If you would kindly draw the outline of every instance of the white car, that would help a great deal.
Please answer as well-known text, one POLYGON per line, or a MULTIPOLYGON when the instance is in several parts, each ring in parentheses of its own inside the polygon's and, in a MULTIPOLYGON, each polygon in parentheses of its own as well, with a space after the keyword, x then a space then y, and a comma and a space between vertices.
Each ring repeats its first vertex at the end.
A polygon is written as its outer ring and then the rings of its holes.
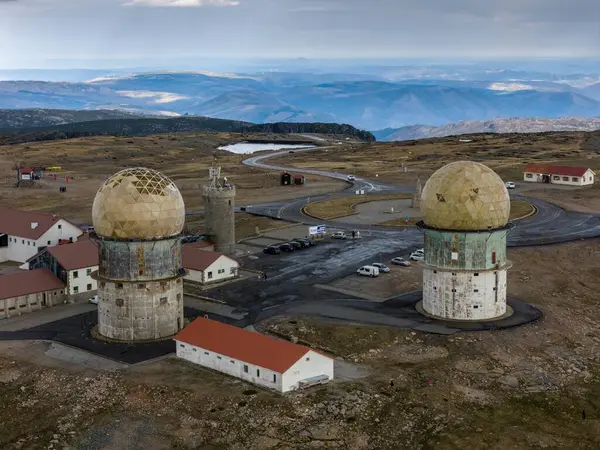
POLYGON ((413 252, 410 256, 410 260, 416 261, 420 261, 424 260, 424 254, 419 252, 413 252))
POLYGON ((377 277, 379 274, 379 269, 376 267, 367 265, 362 267, 357 270, 357 274, 359 275, 373 277, 377 277))
POLYGON ((89 302, 96 305, 98 304, 99 299, 98 295, 95 295, 89 299, 89 302))
POLYGON ((391 264, 405 266, 410 266, 410 262, 401 257, 396 257, 391 260, 391 264))
POLYGON ((333 239, 346 239, 347 237, 346 233, 342 231, 337 231, 339 232, 335 232, 331 237, 333 239))
POLYGON ((509 189, 515 189, 516 186, 514 182, 506 182, 505 185, 506 188, 509 189))
POLYGON ((353 181, 356 180, 355 176, 351 175, 348 175, 347 178, 349 181, 353 181))
POLYGON ((390 268, 384 264, 380 263, 372 263, 371 266, 378 268, 380 273, 388 273, 390 272, 390 268))

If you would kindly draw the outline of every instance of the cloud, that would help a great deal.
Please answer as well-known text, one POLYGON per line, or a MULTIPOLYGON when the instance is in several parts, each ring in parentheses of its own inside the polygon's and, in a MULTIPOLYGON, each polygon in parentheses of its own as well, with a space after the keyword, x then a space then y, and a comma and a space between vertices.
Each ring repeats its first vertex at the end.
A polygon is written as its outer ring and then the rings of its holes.
POLYGON ((132 0, 124 4, 124 6, 134 6, 157 7, 191 7, 214 6, 236 6, 240 4, 240 2, 236 0, 132 0))

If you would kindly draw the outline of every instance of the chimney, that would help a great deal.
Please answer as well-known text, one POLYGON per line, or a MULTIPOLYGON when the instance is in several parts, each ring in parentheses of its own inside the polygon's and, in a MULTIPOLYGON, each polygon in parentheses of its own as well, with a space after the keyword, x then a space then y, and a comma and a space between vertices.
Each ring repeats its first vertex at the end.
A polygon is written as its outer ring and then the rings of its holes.
POLYGON ((31 229, 36 229, 38 226, 39 225, 38 222, 31 222, 31 229))

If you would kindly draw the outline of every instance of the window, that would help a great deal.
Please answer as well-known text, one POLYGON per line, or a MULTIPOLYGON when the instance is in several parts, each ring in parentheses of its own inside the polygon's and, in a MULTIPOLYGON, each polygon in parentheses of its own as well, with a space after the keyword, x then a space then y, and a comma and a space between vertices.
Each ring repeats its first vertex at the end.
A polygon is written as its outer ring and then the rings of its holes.
POLYGON ((248 373, 249 370, 248 365, 244 365, 243 368, 244 366, 244 372, 247 373, 248 373))
POLYGON ((146 285, 144 284, 137 284, 137 288, 140 289, 145 289, 146 287, 146 285))
POLYGON ((185 345, 183 344, 178 345, 182 348, 185 348, 185 345))
POLYGON ((59 231, 60 230, 62 229, 62 225, 60 223, 58 226, 59 231))
POLYGON ((456 276, 457 274, 456 273, 452 273, 452 276, 456 276))
POLYGON ((51 241, 47 241, 47 245, 50 246, 51 245, 51 241))
POLYGON ((260 377, 260 371, 258 368, 256 371, 256 376, 259 377, 260 377))
POLYGON ((217 356, 217 359, 221 360, 222 359, 221 356, 217 356))
POLYGON ((31 245, 31 241, 27 241, 27 245, 30 246, 31 245))
POLYGON ((476 293, 480 291, 478 289, 474 289, 475 294, 476 293))
POLYGON ((527 173, 526 176, 526 178, 533 178, 533 174, 529 173, 527 173))
POLYGON ((235 364, 235 361, 234 360, 230 360, 231 365, 232 364, 235 364))
POLYGON ((92 271, 92 270, 93 269, 89 268, 87 269, 86 270, 86 275, 89 275, 87 276, 91 275, 92 271))
POLYGON ((79 288, 78 286, 74 286, 73 289, 73 291, 75 294, 79 292, 79 288))
POLYGON ((435 290, 437 290, 437 287, 435 286, 432 288, 435 290))
POLYGON ((479 305, 474 305, 473 307, 474 309, 478 309, 479 307, 479 305))
POLYGON ((25 244, 25 240, 22 240, 22 244, 24 245, 25 244))
POLYGON ((164 297, 160 298, 160 304, 163 305, 167 303, 167 297, 164 297))
POLYGON ((196 352, 197 352, 197 350, 194 346, 193 351, 196 352))
POLYGON ((493 291, 496 291, 496 288, 494 286, 493 291))
POLYGON ((273 374, 273 383, 276 383, 277 382, 276 375, 277 374, 273 374))
POLYGON ((434 270, 433 273, 436 274, 437 274, 437 270, 434 270))
POLYGON ((453 293, 456 292, 456 289, 453 288, 452 291, 453 293))
POLYGON ((553 176, 553 180, 560 180, 560 177, 558 176, 553 176))
POLYGON ((580 180, 576 177, 572 177, 571 181, 576 182, 580 180))
POLYGON ((211 272, 213 271, 207 273, 207 275, 208 279, 212 279, 213 273, 211 272))
POLYGON ((178 293, 176 296, 177 301, 178 300, 181 300, 181 293, 178 293))
POLYGON ((310 357, 308 357, 304 360, 309 361, 310 361, 310 357))
POLYGON ((120 307, 122 307, 124 304, 124 300, 120 298, 116 299, 116 305, 120 307))
POLYGON ((73 274, 73 278, 78 278, 78 271, 74 271, 73 274))
POLYGON ((474 276, 479 276, 479 273, 474 273, 474 276))
POLYGON ((569 177, 562 177, 563 181, 569 181, 569 177))
POLYGON ((88 291, 92 290, 92 284, 87 284, 87 289, 88 291))
POLYGON ((121 283, 117 283, 116 285, 116 289, 123 289, 123 284, 121 283))
POLYGON ((210 355, 208 354, 210 353, 205 351, 204 354, 206 355, 210 355))

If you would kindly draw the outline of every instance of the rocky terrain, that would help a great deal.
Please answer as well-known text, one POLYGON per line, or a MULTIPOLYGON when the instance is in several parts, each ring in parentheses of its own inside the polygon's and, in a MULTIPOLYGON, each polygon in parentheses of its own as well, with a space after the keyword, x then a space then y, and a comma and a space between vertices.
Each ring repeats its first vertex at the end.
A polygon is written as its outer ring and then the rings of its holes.
POLYGON ((374 132, 375 137, 381 141, 400 141, 449 136, 482 133, 534 133, 556 131, 594 131, 600 129, 600 118, 583 118, 571 117, 555 119, 543 118, 500 118, 483 121, 463 121, 442 126, 413 125, 395 129, 391 128, 374 132))

